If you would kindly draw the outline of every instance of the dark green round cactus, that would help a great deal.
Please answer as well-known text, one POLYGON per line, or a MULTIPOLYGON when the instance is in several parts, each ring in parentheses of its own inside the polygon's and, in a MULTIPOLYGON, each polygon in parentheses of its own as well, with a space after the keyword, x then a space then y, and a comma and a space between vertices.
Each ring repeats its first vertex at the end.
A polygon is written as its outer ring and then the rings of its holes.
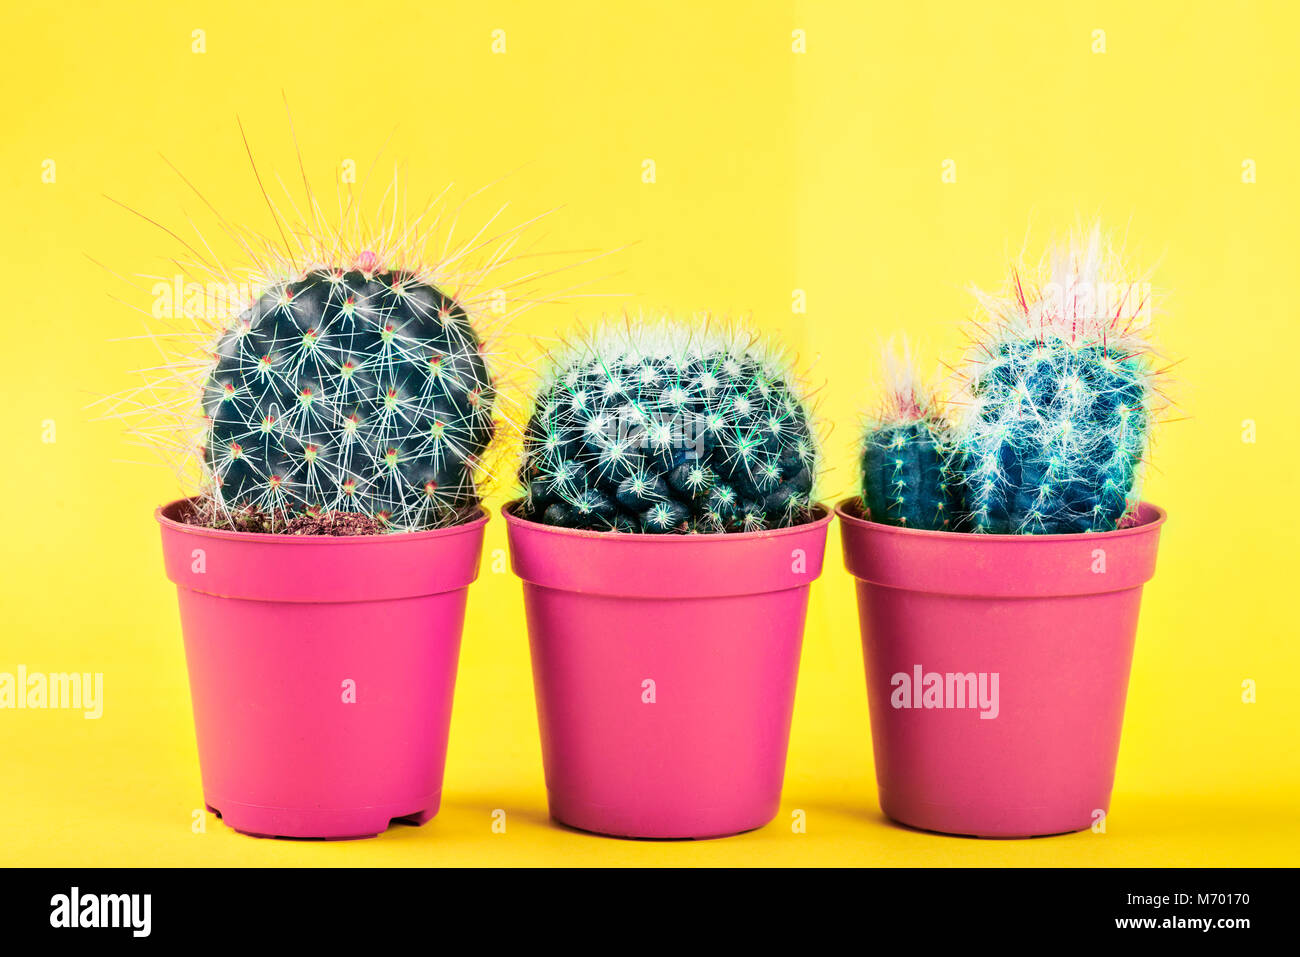
POLYGON ((455 523, 478 506, 475 472, 493 435, 494 389, 478 337, 461 305, 415 272, 382 269, 374 253, 365 252, 349 267, 314 268, 272 286, 221 334, 202 400, 208 424, 203 459, 215 501, 226 509, 249 506, 271 513, 336 512, 362 513, 382 520, 391 530, 413 530, 455 523))
POLYGON ((532 520, 563 527, 647 533, 752 531, 796 525, 811 518, 818 457, 813 427, 790 363, 740 330, 642 320, 633 325, 606 325, 578 345, 552 358, 553 368, 539 390, 524 436, 521 515, 532 520))

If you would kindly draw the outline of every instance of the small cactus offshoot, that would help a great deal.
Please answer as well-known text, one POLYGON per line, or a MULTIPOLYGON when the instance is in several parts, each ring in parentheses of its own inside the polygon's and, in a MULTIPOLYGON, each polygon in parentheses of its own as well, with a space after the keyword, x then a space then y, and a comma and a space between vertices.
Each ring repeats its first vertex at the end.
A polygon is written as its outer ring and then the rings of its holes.
POLYGON ((1012 272, 1009 296, 978 295, 988 317, 970 360, 965 392, 966 414, 955 433, 954 470, 960 474, 965 507, 963 527, 975 532, 1047 534, 1106 531, 1116 529, 1138 503, 1142 463, 1148 451, 1151 423, 1163 405, 1153 348, 1144 336, 1152 303, 1142 284, 1127 279, 1114 255, 1103 247, 1100 230, 1095 228, 1055 252, 1042 284, 1030 290, 1020 270, 1012 272))
POLYGON ((953 485, 948 474, 952 436, 934 390, 922 380, 905 342, 901 355, 892 351, 885 352, 886 389, 881 406, 864 431, 861 455, 861 500, 865 515, 879 523, 928 530, 948 530, 954 521, 953 485))
POLYGON ((552 367, 539 390, 524 436, 521 515, 531 520, 562 527, 644 533, 711 533, 755 531, 796 525, 812 518, 819 453, 806 402, 790 360, 742 327, 708 320, 687 323, 641 317, 605 322, 588 337, 550 356, 552 367))

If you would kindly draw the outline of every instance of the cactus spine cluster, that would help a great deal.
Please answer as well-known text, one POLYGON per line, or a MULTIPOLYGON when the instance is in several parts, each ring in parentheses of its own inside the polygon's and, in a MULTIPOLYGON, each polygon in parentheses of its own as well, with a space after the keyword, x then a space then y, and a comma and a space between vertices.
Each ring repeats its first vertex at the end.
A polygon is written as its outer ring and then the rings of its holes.
MULTIPOLYGON (((1109 531, 1117 528, 1138 504, 1142 464, 1149 448, 1150 428, 1162 404, 1154 351, 1145 337, 1151 294, 1125 277, 1113 254, 1103 248, 1099 228, 1056 251, 1037 289, 1014 270, 1008 296, 978 295, 986 316, 967 365, 957 404, 965 413, 948 433, 918 409, 913 421, 879 422, 866 431, 863 456, 863 502, 874 521, 916 525, 927 517, 907 511, 919 501, 947 502, 951 530, 999 534, 1052 534, 1109 531), (900 493, 890 510, 891 460, 910 498, 900 493), (946 449, 941 466, 934 467, 935 448, 946 449), (888 445, 899 446, 894 460, 888 459, 888 445)), ((937 522, 918 527, 942 528, 937 522)))
POLYGON ((476 333, 462 306, 417 272, 385 267, 374 252, 360 253, 348 267, 329 265, 305 269, 290 280, 275 282, 221 333, 202 397, 208 425, 202 454, 213 498, 221 510, 253 507, 270 514, 360 513, 380 519, 390 530, 414 530, 455 523, 479 504, 474 475, 493 433, 494 387, 476 333))
POLYGON ((861 454, 861 502, 867 516, 879 523, 929 530, 948 530, 955 519, 952 484, 949 479, 952 433, 933 390, 921 380, 905 343, 901 356, 887 351, 885 360, 888 382, 880 410, 866 428, 861 454))
POLYGON ((796 525, 811 518, 818 456, 809 412, 789 361, 739 327, 704 321, 685 323, 640 319, 605 323, 578 344, 550 357, 553 367, 538 392, 525 433, 520 480, 525 493, 520 512, 526 518, 563 527, 645 533, 708 533, 752 531, 796 525))

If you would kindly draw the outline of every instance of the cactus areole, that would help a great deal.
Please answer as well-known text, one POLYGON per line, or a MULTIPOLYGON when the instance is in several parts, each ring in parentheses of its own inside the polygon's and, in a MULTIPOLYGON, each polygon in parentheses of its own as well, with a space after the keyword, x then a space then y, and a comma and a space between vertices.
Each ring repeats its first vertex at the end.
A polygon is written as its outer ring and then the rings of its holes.
POLYGON ((228 509, 250 506, 274 513, 361 513, 382 520, 391 530, 414 530, 453 524, 474 511, 478 503, 474 472, 493 435, 493 385, 478 338, 463 308, 443 291, 405 270, 384 271, 373 251, 359 254, 349 268, 312 268, 291 281, 273 284, 221 334, 202 399, 207 426, 203 460, 217 506, 228 509))

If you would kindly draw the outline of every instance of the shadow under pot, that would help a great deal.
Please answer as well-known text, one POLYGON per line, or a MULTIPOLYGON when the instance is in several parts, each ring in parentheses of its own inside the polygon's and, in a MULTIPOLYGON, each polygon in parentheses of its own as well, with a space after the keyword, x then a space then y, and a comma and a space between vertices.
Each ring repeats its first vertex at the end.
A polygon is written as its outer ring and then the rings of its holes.
POLYGON ((1039 836, 1087 829, 1108 814, 1143 586, 1153 576, 1164 511, 1150 504, 1140 505, 1134 526, 1103 533, 1044 535, 992 535, 916 530, 864 520, 856 498, 838 505, 845 562, 856 584, 881 811, 898 822, 930 831, 987 837, 1039 836))
POLYGON ((769 823, 779 809, 809 588, 821 571, 830 513, 819 507, 815 521, 790 528, 735 534, 661 535, 564 529, 519 518, 514 502, 504 508, 513 570, 522 580, 550 815, 567 826, 607 835, 644 838, 710 838, 740 833, 769 823))
POLYGON ((183 499, 158 510, 167 576, 177 585, 205 802, 231 828, 250 835, 303 838, 351 838, 377 835, 395 819, 423 825, 439 808, 457 664, 469 583, 476 579, 487 515, 462 525, 429 531, 348 537, 276 535, 205 529, 181 521, 189 502, 183 499))

